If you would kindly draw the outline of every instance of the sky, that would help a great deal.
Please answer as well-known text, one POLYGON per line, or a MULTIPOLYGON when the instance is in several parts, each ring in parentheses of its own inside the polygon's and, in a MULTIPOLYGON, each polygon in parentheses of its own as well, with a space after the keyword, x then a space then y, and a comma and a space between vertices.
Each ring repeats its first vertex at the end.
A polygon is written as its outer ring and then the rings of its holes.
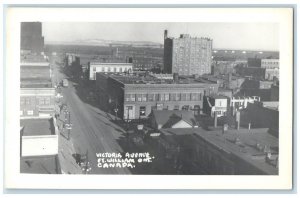
POLYGON ((76 22, 45 22, 43 25, 43 35, 45 39, 45 43, 52 42, 68 42, 82 40, 98 39, 122 41, 150 41, 163 44, 163 38, 164 30, 167 29, 169 37, 179 37, 180 34, 189 34, 193 37, 208 37, 213 39, 213 48, 220 49, 234 49, 257 50, 262 50, 279 51, 279 25, 275 23, 167 23, 129 22, 109 22, 105 23, 76 22))

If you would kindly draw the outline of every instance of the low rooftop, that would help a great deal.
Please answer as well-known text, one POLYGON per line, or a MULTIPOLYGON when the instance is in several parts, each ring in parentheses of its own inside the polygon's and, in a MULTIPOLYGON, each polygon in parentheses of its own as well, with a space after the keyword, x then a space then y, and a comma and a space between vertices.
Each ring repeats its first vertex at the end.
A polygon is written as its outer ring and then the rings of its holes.
POLYGON ((228 97, 222 95, 212 94, 208 96, 211 98, 216 99, 228 99, 228 97))
POLYGON ((47 118, 45 119, 21 119, 20 121, 21 131, 23 132, 23 136, 33 136, 50 135, 55 135, 55 129, 53 121, 52 117, 51 119, 47 118))
POLYGON ((268 108, 274 110, 278 110, 279 106, 279 102, 277 101, 265 101, 267 102, 262 102, 262 105, 266 108, 268 108))
POLYGON ((180 120, 184 120, 185 121, 191 125, 195 125, 196 123, 195 118, 192 112, 191 111, 177 110, 153 110, 152 113, 157 124, 162 125, 163 128, 171 128, 172 125, 180 121, 180 120))
POLYGON ((201 128, 183 128, 181 129, 167 129, 159 130, 165 135, 189 135, 204 140, 213 145, 217 148, 229 154, 232 154, 245 161, 246 161, 264 172, 268 174, 278 174, 278 169, 275 162, 267 163, 265 160, 265 152, 267 151, 271 153, 273 157, 277 158, 279 148, 278 139, 268 133, 268 128, 253 129, 227 130, 223 135, 222 130, 207 131, 201 128))
POLYGON ((57 156, 56 155, 54 156, 48 156, 28 157, 22 157, 20 161, 20 172, 22 173, 41 174, 60 174, 61 172, 60 168, 60 164, 57 156))
POLYGON ((31 54, 27 54, 25 55, 21 55, 21 64, 24 63, 47 63, 49 64, 46 58, 44 57, 46 56, 40 55, 31 54))

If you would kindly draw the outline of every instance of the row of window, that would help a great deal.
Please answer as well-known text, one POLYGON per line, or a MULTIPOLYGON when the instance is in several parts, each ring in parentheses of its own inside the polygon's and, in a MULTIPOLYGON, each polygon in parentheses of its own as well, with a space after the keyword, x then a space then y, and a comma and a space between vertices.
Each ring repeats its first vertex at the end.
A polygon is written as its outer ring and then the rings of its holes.
MULTIPOLYGON (((102 67, 100 71, 103 72, 127 72, 127 71, 131 69, 126 67, 123 69, 122 67, 118 68, 120 67, 102 67)), ((93 70, 94 72, 99 71, 96 67, 93 67, 93 70)))
POLYGON ((202 100, 202 93, 170 93, 164 94, 160 93, 160 94, 155 93, 153 94, 125 94, 125 101, 128 102, 132 102, 139 101, 137 102, 156 101, 198 101, 202 100))
MULTIPOLYGON (((20 104, 22 105, 26 105, 24 104, 28 105, 32 104, 36 101, 34 99, 29 97, 25 98, 22 97, 20 100, 20 104)), ((48 97, 42 97, 44 98, 39 98, 38 101, 40 105, 50 105, 50 98, 48 97)))
MULTIPOLYGON (((33 115, 33 110, 28 110, 26 115, 33 115)), ((24 113, 21 109, 20 112, 20 116, 24 115, 24 113)))
MULTIPOLYGON (((164 110, 180 110, 180 106, 178 105, 174 105, 174 109, 169 109, 169 106, 164 106, 160 108, 157 106, 153 106, 152 105, 151 110, 157 109, 164 110)), ((200 110, 200 106, 198 105, 194 105, 194 107, 193 107, 189 105, 183 105, 181 109, 182 110, 187 110, 185 111, 192 110, 200 110)), ((146 106, 140 106, 139 111, 139 116, 146 116, 146 106)), ((131 106, 127 106, 127 111, 129 111, 133 109, 133 107, 131 106)))

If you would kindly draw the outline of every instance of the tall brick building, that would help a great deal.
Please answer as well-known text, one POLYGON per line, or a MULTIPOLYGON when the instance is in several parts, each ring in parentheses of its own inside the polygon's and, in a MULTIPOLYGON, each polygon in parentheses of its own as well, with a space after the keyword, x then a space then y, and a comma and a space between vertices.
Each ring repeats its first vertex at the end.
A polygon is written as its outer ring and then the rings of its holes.
POLYGON ((40 22, 22 22, 21 25, 21 50, 24 50, 39 53, 44 51, 44 38, 42 35, 42 23, 40 22))
POLYGON ((212 39, 208 38, 202 38, 192 37, 187 34, 181 34, 179 38, 170 38, 167 34, 167 30, 165 30, 164 39, 164 73, 177 73, 180 75, 190 75, 197 74, 199 75, 211 73, 212 55, 212 39))

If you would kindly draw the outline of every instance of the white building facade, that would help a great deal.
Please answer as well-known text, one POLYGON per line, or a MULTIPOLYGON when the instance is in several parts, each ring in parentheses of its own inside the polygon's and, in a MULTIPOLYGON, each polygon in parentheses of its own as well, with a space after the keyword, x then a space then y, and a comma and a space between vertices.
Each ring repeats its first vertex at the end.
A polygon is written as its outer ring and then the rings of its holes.
POLYGON ((94 62, 90 62, 88 68, 89 66, 89 80, 96 80, 96 74, 97 72, 108 73, 117 73, 132 72, 133 68, 133 64, 131 63, 104 63, 94 62))

